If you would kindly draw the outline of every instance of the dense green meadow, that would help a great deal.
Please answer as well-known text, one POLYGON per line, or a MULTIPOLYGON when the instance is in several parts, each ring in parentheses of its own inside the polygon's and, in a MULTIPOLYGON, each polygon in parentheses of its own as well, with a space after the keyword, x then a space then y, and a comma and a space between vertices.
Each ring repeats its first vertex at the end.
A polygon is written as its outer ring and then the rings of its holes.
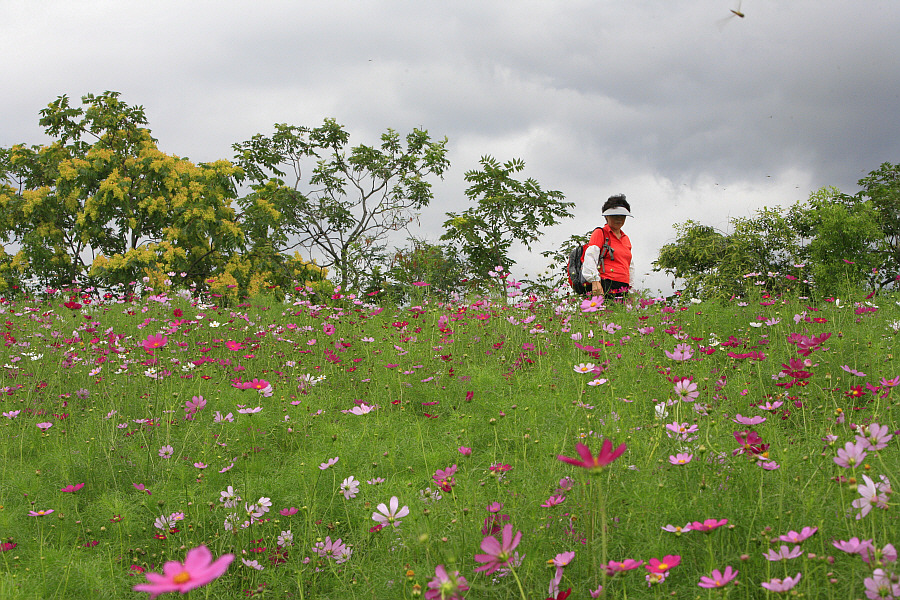
POLYGON ((432 301, 424 285, 417 305, 395 308, 351 296, 312 299, 300 291, 282 303, 260 298, 228 308, 185 294, 96 297, 71 291, 0 304, 3 337, 0 440, 0 598, 143 598, 182 584, 196 598, 565 598, 641 598, 892 597, 900 532, 900 510, 890 488, 900 474, 899 369, 893 350, 900 328, 900 296, 861 294, 825 300, 765 296, 725 302, 636 298, 602 308, 573 298, 548 301, 498 295, 447 303, 432 301), (157 588, 133 591, 169 561, 183 562, 189 549, 207 547, 216 567, 169 565, 157 588))

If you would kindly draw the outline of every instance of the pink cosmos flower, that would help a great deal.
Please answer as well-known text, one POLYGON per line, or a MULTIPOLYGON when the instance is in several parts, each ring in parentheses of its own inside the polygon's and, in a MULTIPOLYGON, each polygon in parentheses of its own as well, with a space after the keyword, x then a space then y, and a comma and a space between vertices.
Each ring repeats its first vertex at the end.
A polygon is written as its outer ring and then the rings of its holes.
POLYGON ((798 557, 803 553, 799 546, 794 546, 791 550, 785 545, 781 545, 778 551, 771 549, 762 555, 768 560, 773 562, 792 559, 798 557))
POLYGON ((151 334, 141 343, 143 348, 152 355, 154 349, 159 348, 165 346, 168 340, 164 335, 160 334, 151 334))
POLYGON ((867 455, 865 441, 862 442, 858 441, 856 442, 846 442, 845 446, 837 450, 837 456, 833 459, 835 463, 844 468, 854 468, 863 462, 867 455))
POLYGON ((325 462, 321 463, 319 466, 320 470, 325 470, 329 468, 335 464, 339 461, 339 457, 335 457, 330 459, 329 459, 325 462))
POLYGON ((784 580, 775 578, 767 582, 763 582, 761 586, 766 589, 773 592, 780 593, 791 590, 797 584, 801 578, 802 574, 798 572, 798 573, 794 578, 788 577, 782 579, 784 580))
POLYGON ((669 462, 674 465, 682 465, 690 463, 693 459, 693 455, 688 453, 677 453, 679 454, 669 456, 669 462))
POLYGON ((60 490, 61 492, 72 493, 77 491, 83 488, 86 483, 80 483, 72 485, 72 484, 66 486, 60 490))
POLYGON ((696 521, 690 524, 692 531, 697 531, 706 532, 711 531, 728 523, 728 519, 715 520, 717 519, 707 519, 702 522, 696 521))
POLYGON ((49 422, 43 422, 41 423, 37 423, 36 426, 43 432, 47 431, 53 424, 49 422))
POLYGON ((713 570, 710 577, 702 576, 697 586, 709 589, 716 588, 720 588, 732 582, 736 577, 739 571, 734 569, 730 566, 726 566, 725 571, 713 570))
POLYGON ((458 448, 459 453, 465 456, 470 456, 472 452, 472 448, 462 446, 458 448))
POLYGON ((866 540, 861 540, 857 537, 853 537, 849 541, 837 540, 832 543, 834 547, 844 552, 851 554, 860 554, 867 550, 870 550, 874 548, 873 541, 872 539, 866 540))
POLYGON ((679 565, 682 558, 678 555, 665 555, 662 560, 655 558, 651 558, 649 564, 643 566, 651 573, 658 574, 665 574, 672 568, 679 565))
POLYGON ((400 519, 408 515, 410 511, 406 505, 399 509, 399 500, 396 496, 392 496, 389 502, 389 507, 383 503, 379 504, 376 511, 372 515, 372 519, 379 523, 382 527, 390 525, 396 528, 400 523, 400 519))
POLYGON ((295 507, 288 507, 290 508, 283 509, 279 512, 283 516, 291 516, 297 513, 298 509, 295 507))
POLYGON ((888 501, 887 494, 881 490, 881 486, 877 485, 867 476, 863 474, 864 485, 858 487, 858 491, 862 496, 852 502, 852 506, 860 510, 856 517, 857 520, 864 518, 871 510, 873 506, 884 509, 888 507, 888 501))
POLYGON ((866 591, 866 597, 872 600, 875 600, 900 597, 900 584, 895 583, 891 575, 882 568, 878 568, 873 571, 872 576, 864 579, 864 584, 866 591))
POLYGON ((689 379, 685 378, 675 383, 674 390, 675 394, 683 401, 687 402, 691 402, 695 400, 699 397, 699 392, 697 389, 697 384, 693 382, 689 379))
POLYGON ((886 425, 881 425, 873 423, 866 426, 862 431, 864 435, 857 434, 856 437, 857 444, 860 444, 872 451, 877 451, 885 448, 893 436, 886 425))
POLYGON ((192 414, 198 411, 203 409, 206 405, 206 400, 201 396, 192 396, 192 399, 185 402, 185 412, 192 414))
POLYGON ((610 561, 606 564, 602 564, 601 568, 605 569, 607 576, 611 577, 620 572, 622 572, 636 569, 643 565, 644 561, 638 561, 631 559, 626 559, 623 561, 610 561))
POLYGON ((231 554, 226 554, 213 561, 211 551, 204 545, 188 550, 184 563, 176 561, 167 561, 163 567, 163 574, 151 572, 145 573, 149 583, 134 585, 133 590, 148 592, 151 600, 160 594, 177 591, 183 594, 191 590, 205 585, 223 575, 235 557, 231 554))
POLYGON ((754 426, 762 423, 766 421, 766 418, 761 416, 747 417, 737 414, 733 420, 735 422, 743 425, 750 426, 754 426))
POLYGON ((31 509, 27 515, 35 517, 40 516, 45 516, 50 514, 54 512, 54 509, 45 509, 43 510, 35 511, 31 509))
POLYGON ((435 577, 429 581, 424 595, 427 600, 462 600, 463 596, 460 592, 464 592, 469 589, 467 580, 456 570, 452 574, 448 573, 443 565, 439 565, 435 567, 435 577))
POLYGON ((689 523, 684 526, 676 526, 669 524, 660 528, 663 530, 669 532, 676 533, 674 534, 678 535, 692 531, 690 523, 689 523))
POLYGON ((355 498, 359 491, 360 483, 351 474, 351 476, 343 480, 340 486, 340 493, 344 494, 345 499, 350 499, 355 498))
POLYGON ((552 495, 540 506, 546 508, 552 507, 558 505, 562 503, 566 500, 566 497, 562 495, 552 495))
POLYGON ((438 469, 433 476, 433 479, 444 492, 450 492, 455 484, 455 480, 454 476, 457 470, 457 466, 455 464, 445 470, 438 469))
POLYGON ((151 490, 146 489, 144 484, 133 483, 133 487, 139 491, 146 492, 149 496, 153 494, 149 491, 151 490))
POLYGON ((693 348, 688 344, 682 343, 676 345, 673 352, 664 351, 665 354, 669 359, 677 361, 685 361, 690 360, 693 356, 693 348))
POLYGON ((475 562, 486 563, 474 569, 477 572, 482 571, 489 575, 502 567, 510 567, 510 561, 514 556, 513 551, 518 545, 521 539, 522 534, 519 530, 513 536, 513 528, 511 524, 507 524, 503 526, 502 535, 502 543, 492 536, 488 536, 483 539, 481 543, 481 548, 486 554, 475 554, 475 562))
POLYGON ((595 458, 591 453, 588 447, 580 442, 576 443, 576 450, 579 455, 581 460, 559 455, 557 459, 569 464, 582 467, 590 470, 594 473, 598 473, 607 465, 611 463, 623 454, 626 449, 626 444, 624 443, 614 450, 612 448, 612 442, 608 439, 604 439, 600 452, 595 458))
POLYGON ((587 298, 582 301, 580 307, 581 311, 586 313, 599 311, 600 310, 604 310, 604 301, 602 296, 593 296, 595 297, 587 298))
POLYGON ((817 527, 804 527, 799 533, 792 530, 788 532, 788 534, 783 535, 778 538, 780 541, 797 544, 801 543, 816 533, 818 529, 817 527))

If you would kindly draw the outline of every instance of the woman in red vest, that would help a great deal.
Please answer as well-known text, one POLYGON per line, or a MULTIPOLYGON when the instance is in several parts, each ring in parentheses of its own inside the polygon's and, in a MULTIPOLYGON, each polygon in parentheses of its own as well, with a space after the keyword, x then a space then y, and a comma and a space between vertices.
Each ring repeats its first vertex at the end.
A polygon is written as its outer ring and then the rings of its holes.
POLYGON ((593 231, 583 258, 583 275, 589 286, 589 293, 594 294, 603 293, 606 297, 624 298, 630 286, 630 272, 632 256, 630 239, 622 230, 626 218, 633 216, 630 212, 630 206, 623 193, 611 197, 604 203, 602 215, 606 218, 606 225, 593 231))

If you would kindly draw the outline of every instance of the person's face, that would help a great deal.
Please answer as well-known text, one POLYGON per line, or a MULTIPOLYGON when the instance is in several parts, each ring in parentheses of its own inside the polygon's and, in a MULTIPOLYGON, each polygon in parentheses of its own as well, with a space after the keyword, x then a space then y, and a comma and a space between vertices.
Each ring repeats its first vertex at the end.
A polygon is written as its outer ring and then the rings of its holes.
POLYGON ((611 230, 615 231, 619 231, 623 226, 625 222, 627 217, 624 215, 615 215, 613 216, 605 216, 606 220, 609 225, 611 230))

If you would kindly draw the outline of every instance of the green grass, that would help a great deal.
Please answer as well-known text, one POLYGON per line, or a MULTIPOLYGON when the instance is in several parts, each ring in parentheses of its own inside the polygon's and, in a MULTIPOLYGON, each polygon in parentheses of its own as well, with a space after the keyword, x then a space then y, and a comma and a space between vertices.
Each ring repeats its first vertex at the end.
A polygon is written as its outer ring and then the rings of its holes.
POLYGON ((236 309, 206 307, 180 299, 92 305, 74 312, 61 306, 67 298, 4 304, 5 345, 0 351, 4 389, 0 409, 16 418, 0 417, 0 542, 0 598, 142 598, 130 588, 147 580, 138 570, 156 571, 198 545, 237 557, 224 576, 190 593, 195 597, 242 598, 255 593, 281 598, 406 598, 423 592, 439 564, 469 580, 468 598, 544 598, 554 571, 546 562, 562 552, 575 551, 559 586, 581 599, 602 583, 607 597, 766 598, 761 582, 803 573, 794 591, 811 598, 858 598, 875 565, 834 548, 833 540, 872 539, 877 547, 900 543, 896 499, 856 520, 858 491, 845 478, 892 476, 900 471, 896 437, 855 471, 834 464, 835 451, 854 439, 856 425, 876 422, 897 432, 897 389, 865 390, 900 375, 893 353, 900 312, 896 296, 859 297, 832 302, 760 297, 748 303, 631 304, 583 314, 574 303, 511 304, 497 300, 385 310, 339 298, 329 305, 248 303, 236 309), (515 575, 474 573, 491 502, 522 535, 515 575), (788 390, 775 384, 783 363, 800 357, 789 335, 832 335, 810 355, 809 378, 788 390), (670 554, 682 557, 664 582, 648 587, 644 566, 607 580, 600 565, 606 560, 648 560, 670 554), (558 455, 575 456, 578 441, 599 453, 603 439, 628 446, 623 455, 596 475, 558 460, 558 455), (251 526, 227 531, 221 493, 230 485, 242 499, 236 510, 265 496, 272 508, 251 526), (762 554, 781 545, 777 536, 818 526, 796 559, 770 563, 762 554), (752 454, 736 454, 735 431, 756 430, 777 468, 767 471, 752 454), (394 495, 411 510, 398 527, 374 531, 372 513, 394 495), (699 578, 728 565, 740 571, 736 583, 716 591, 698 587, 699 578), (420 499, 422 489, 436 490, 435 471, 456 465, 455 485, 434 503, 420 499), (672 382, 689 376, 697 384, 698 400, 656 408, 675 396, 672 382), (353 554, 342 564, 312 551, 326 537, 346 543, 353 554), (707 532, 668 533, 662 526, 725 518, 727 525, 707 532), (272 396, 232 386, 237 379, 269 381, 272 396), (574 372, 582 362, 604 367, 602 385, 588 386, 594 375, 574 372), (666 424, 698 426, 690 442, 672 438, 666 424), (681 341, 692 345, 693 359, 678 362, 665 356, 681 341), (561 505, 542 507, 567 476, 573 481, 561 505), (153 526, 157 517, 185 513, 172 533, 153 526), (362 483, 357 497, 346 499, 338 489, 350 475, 362 483), (168 341, 151 356, 141 342, 161 332, 168 341), (202 395, 207 405, 187 421, 184 403, 202 395), (767 417, 758 426, 738 425, 735 414, 767 417), (294 544, 276 552, 277 537, 290 530, 294 544), (378 407, 366 415, 347 414, 359 402, 378 407), (669 464, 678 451, 694 455, 687 465, 669 464), (573 334, 597 350, 593 356, 576 346, 573 334), (766 412, 755 405, 778 400, 783 406, 766 412), (151 367, 168 373, 155 379, 144 374, 151 367), (256 414, 240 414, 239 406, 263 408, 256 414), (728 353, 763 353, 752 358, 731 358, 728 353), (339 462, 324 471, 318 465, 336 456, 339 462), (257 560, 265 569, 246 567, 241 559, 257 560), (325 378, 314 385, 300 383, 304 376, 325 378), (70 494, 59 490, 80 482, 84 487, 70 494), (170 459, 159 456, 164 445, 174 450, 170 459), (215 423, 215 412, 235 419, 215 423), (37 423, 53 423, 43 434, 37 423))

